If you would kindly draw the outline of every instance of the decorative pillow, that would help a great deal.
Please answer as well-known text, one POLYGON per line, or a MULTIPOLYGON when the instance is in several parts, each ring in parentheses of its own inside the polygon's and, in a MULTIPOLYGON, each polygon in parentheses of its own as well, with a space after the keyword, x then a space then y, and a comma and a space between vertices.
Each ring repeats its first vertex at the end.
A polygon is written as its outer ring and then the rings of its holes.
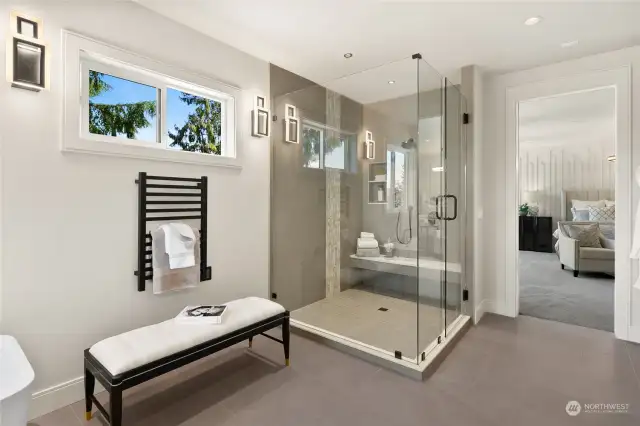
POLYGON ((610 240, 615 240, 615 226, 614 224, 610 224, 600 223, 599 226, 600 230, 602 234, 603 238, 610 240))
POLYGON ((615 201, 611 200, 604 200, 605 204, 605 207, 608 207, 615 206, 615 201))
POLYGON ((580 209, 572 208, 571 210, 573 218, 571 219, 574 221, 589 221, 589 213, 588 209, 580 209))
POLYGON ((575 200, 571 200, 572 204, 572 208, 581 209, 583 210, 586 209, 590 206, 595 207, 605 207, 605 200, 589 201, 575 200))
POLYGON ((588 220, 596 222, 615 221, 615 206, 596 208, 598 207, 592 207, 588 207, 589 216, 588 220))
POLYGON ((567 230, 569 234, 570 238, 578 240, 580 247, 602 248, 600 237, 600 232, 599 225, 595 223, 591 225, 567 225, 567 230))

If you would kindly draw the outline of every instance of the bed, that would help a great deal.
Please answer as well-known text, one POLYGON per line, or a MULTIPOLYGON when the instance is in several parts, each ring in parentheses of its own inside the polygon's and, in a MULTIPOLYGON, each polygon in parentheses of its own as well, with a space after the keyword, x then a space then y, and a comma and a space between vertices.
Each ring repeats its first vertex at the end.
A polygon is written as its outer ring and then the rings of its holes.
POLYGON ((602 200, 608 200, 615 201, 615 191, 610 189, 596 189, 592 190, 563 190, 561 194, 561 202, 562 208, 560 221, 573 221, 573 216, 571 211, 572 205, 571 200, 595 201, 602 200))
POLYGON ((558 223, 557 230, 553 233, 556 240, 555 249, 563 269, 567 267, 573 270, 574 276, 578 276, 579 271, 603 272, 614 276, 615 256, 615 221, 600 221, 596 222, 580 220, 575 220, 572 211, 572 200, 591 201, 605 200, 610 202, 615 202, 614 190, 602 189, 584 191, 563 190, 561 198, 562 204, 561 219, 558 223), (595 223, 599 223, 600 243, 596 246, 578 244, 577 240, 570 237, 570 228, 590 227, 595 223))

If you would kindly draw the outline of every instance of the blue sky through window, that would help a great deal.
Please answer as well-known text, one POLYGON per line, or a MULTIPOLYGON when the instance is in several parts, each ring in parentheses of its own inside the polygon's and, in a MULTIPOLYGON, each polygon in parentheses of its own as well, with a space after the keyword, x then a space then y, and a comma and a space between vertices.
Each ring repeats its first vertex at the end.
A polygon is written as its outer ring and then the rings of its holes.
MULTIPOLYGON (((103 81, 111 86, 111 90, 103 92, 98 96, 91 98, 91 103, 107 104, 111 105, 151 101, 158 102, 157 96, 158 92, 157 88, 143 84, 112 76, 107 74, 103 74, 103 81)), ((167 88, 165 110, 166 108, 166 118, 167 124, 165 129, 169 147, 180 151, 181 147, 170 147, 171 140, 168 136, 169 131, 175 133, 175 126, 181 127, 186 123, 190 114, 194 113, 196 109, 196 105, 188 105, 179 98, 183 92, 179 90, 171 88, 167 88)), ((157 142, 157 131, 158 115, 152 118, 147 116, 150 126, 143 128, 137 130, 135 139, 144 141, 157 142)), ((124 135, 118 135, 122 137, 127 137, 124 135)))
MULTIPOLYGON (((96 103, 113 105, 116 104, 133 103, 145 101, 152 101, 157 102, 157 88, 123 79, 106 74, 103 74, 103 81, 111 86, 111 90, 103 92, 98 96, 91 98, 91 102, 96 103)), ((157 142, 157 114, 154 118, 146 117, 150 123, 150 126, 138 130, 134 139, 151 142, 157 142)), ((122 137, 127 137, 123 134, 122 137)))
POLYGON ((190 114, 196 111, 196 105, 188 105, 179 98, 183 92, 180 90, 169 88, 167 90, 167 105, 166 112, 168 144, 170 148, 180 150, 181 148, 177 146, 175 147, 171 147, 171 140, 168 136, 168 132, 176 133, 175 126, 181 127, 186 123, 190 114))

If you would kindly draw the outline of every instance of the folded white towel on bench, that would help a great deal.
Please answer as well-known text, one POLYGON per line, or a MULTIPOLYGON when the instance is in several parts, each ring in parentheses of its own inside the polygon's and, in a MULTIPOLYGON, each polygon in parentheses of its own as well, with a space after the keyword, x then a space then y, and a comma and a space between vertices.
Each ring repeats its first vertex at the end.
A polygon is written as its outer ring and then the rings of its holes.
POLYGON ((90 348, 90 353, 113 375, 117 375, 216 338, 220 337, 279 314, 285 312, 284 308, 276 302, 254 296, 226 303, 227 309, 223 323, 198 325, 190 324, 182 324, 172 319, 164 322, 130 331, 98 342, 90 348))
POLYGON ((371 248, 378 248, 378 241, 372 238, 358 238, 357 241, 357 248, 366 248, 364 249, 371 248))

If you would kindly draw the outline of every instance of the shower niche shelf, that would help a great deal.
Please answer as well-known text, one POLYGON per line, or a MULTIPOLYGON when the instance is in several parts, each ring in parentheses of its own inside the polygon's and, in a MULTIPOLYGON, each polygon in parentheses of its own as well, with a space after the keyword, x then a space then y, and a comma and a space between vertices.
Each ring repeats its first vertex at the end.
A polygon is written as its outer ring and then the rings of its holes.
POLYGON ((369 163, 368 168, 368 204, 380 204, 382 205, 387 204, 387 165, 386 161, 381 163, 369 163))

